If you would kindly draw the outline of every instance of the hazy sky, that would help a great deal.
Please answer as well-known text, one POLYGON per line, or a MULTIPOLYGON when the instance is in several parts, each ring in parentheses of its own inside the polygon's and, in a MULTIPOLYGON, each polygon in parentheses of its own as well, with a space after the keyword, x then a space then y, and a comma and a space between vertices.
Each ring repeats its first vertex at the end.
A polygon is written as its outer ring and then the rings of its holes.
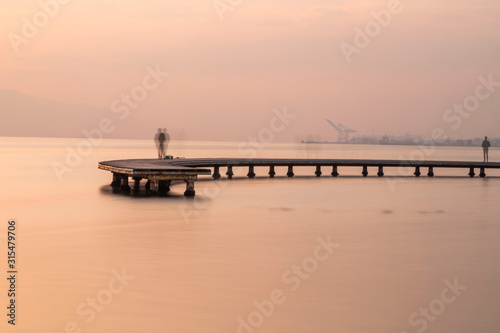
MULTIPOLYGON (((434 128, 441 127, 453 137, 500 136, 500 87, 479 88, 481 99, 477 108, 473 103, 480 77, 500 82, 500 2, 496 0, 400 0, 400 7, 392 7, 391 1, 293 0, 58 0, 1 0, 0 9, 0 88, 22 92, 29 95, 67 103, 86 103, 103 109, 103 116, 117 116, 110 107, 116 99, 142 85, 148 69, 159 68, 170 75, 153 89, 154 81, 147 81, 151 89, 147 95, 120 125, 121 129, 147 131, 151 128, 134 128, 134 124, 157 124, 187 135, 191 139, 222 140, 243 140, 269 126, 274 115, 272 110, 285 108, 297 117, 275 136, 278 141, 302 138, 311 133, 332 140, 337 136, 323 119, 328 118, 356 129, 359 135, 412 133, 429 136, 434 128), (459 113, 451 110, 443 120, 447 109, 468 99, 475 111, 459 113), (377 23, 372 13, 390 8, 394 9, 389 22, 377 23), (357 48, 348 63, 340 44, 345 43, 357 48), (355 44, 356 29, 364 30, 368 27, 370 44, 360 36, 355 44), (40 3, 47 3, 53 17, 43 14, 40 3), (37 32, 26 27, 32 23, 38 23, 37 32)), ((9 113, 4 105, 0 113, 9 113)))

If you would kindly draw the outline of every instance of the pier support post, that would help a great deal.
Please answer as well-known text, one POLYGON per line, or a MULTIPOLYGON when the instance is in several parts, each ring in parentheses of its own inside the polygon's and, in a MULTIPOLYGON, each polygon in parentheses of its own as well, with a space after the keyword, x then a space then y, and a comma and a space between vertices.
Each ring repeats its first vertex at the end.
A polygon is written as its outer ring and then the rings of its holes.
POLYGON ((275 166, 270 166, 269 173, 268 173, 270 178, 274 178, 275 174, 276 174, 275 170, 275 166))
POLYGON ((188 197, 193 197, 195 196, 194 181, 195 180, 186 180, 186 191, 184 193, 185 196, 188 197))
POLYGON ((232 166, 227 166, 227 170, 226 174, 228 178, 228 179, 232 179, 232 178, 234 174, 232 168, 232 166))
POLYGON ((368 171, 367 166, 363 166, 363 170, 362 173, 363 177, 367 177, 368 175, 368 171))
POLYGON ((120 189, 122 192, 129 193, 131 189, 129 185, 128 178, 129 178, 128 175, 122 175, 122 177, 120 189))
POLYGON ((383 177, 384 175, 383 166, 379 166, 378 169, 378 174, 377 172, 378 177, 383 177))
POLYGON ((114 188, 119 188, 121 184, 121 175, 117 173, 113 173, 113 179, 111 184, 109 185, 114 188))
POLYGON ((247 175, 249 179, 250 178, 254 178, 256 175, 254 171, 254 166, 252 165, 249 166, 249 171, 247 175))
POLYGON ((468 175, 469 175, 470 178, 473 178, 475 175, 474 169, 475 168, 471 167, 468 175))
POLYGON ((316 165, 316 169, 315 173, 316 177, 321 177, 322 173, 321 168, 322 167, 318 165, 317 167, 316 165))
POLYGON ((291 165, 289 165, 288 168, 287 176, 291 178, 292 177, 294 176, 293 170, 293 166, 291 165))
POLYGON ((333 166, 332 167, 332 171, 331 176, 334 177, 338 177, 339 175, 338 171, 338 167, 335 165, 333 166))
POLYGON ((152 180, 149 182, 150 186, 149 184, 150 189, 150 193, 154 195, 158 194, 159 189, 159 185, 157 180, 152 180))
POLYGON ((214 171, 212 176, 214 180, 219 180, 221 177, 220 173, 219 166, 214 166, 214 171))
POLYGON ((420 168, 420 166, 416 166, 415 168, 415 172, 414 173, 415 177, 420 177, 421 173, 420 168))
POLYGON ((486 177, 485 170, 485 168, 483 167, 480 168, 480 172, 479 176, 482 178, 486 177))
POLYGON ((158 191, 161 196, 163 196, 167 194, 170 190, 170 182, 172 181, 164 180, 160 180, 158 184, 158 191))
POLYGON ((150 196, 151 182, 152 181, 148 179, 145 185, 146 195, 149 196, 150 196))
POLYGON ((433 168, 432 166, 428 168, 428 177, 434 177, 434 173, 433 168))
POLYGON ((142 178, 140 177, 133 177, 134 182, 134 186, 133 191, 135 194, 139 193, 140 189, 140 182, 142 178))

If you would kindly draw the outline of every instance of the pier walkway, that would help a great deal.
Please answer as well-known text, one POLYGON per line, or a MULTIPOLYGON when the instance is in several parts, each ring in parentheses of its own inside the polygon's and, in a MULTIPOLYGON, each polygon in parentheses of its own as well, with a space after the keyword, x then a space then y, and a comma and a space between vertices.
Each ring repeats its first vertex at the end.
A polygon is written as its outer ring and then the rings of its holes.
POLYGON ((164 194, 170 190, 170 182, 176 180, 181 180, 186 182, 185 196, 195 196, 194 183, 199 175, 211 175, 216 180, 221 179, 221 168, 225 168, 225 174, 229 180, 234 176, 233 167, 248 167, 247 177, 252 178, 256 176, 254 167, 269 167, 268 175, 272 179, 276 174, 275 167, 289 167, 286 174, 289 178, 294 176, 294 167, 315 167, 314 175, 319 178, 323 172, 323 168, 330 168, 332 177, 339 177, 338 167, 360 167, 362 177, 368 177, 368 167, 376 167, 378 171, 376 174, 379 178, 384 176, 384 168, 393 167, 413 168, 415 177, 420 177, 425 170, 428 177, 434 177, 434 169, 441 168, 454 168, 464 169, 469 172, 465 175, 475 178, 475 170, 479 170, 479 177, 486 177, 486 169, 500 169, 500 163, 492 163, 461 161, 429 161, 407 160, 374 160, 352 159, 256 159, 234 158, 178 158, 174 159, 138 159, 120 160, 100 162, 97 168, 114 173, 111 185, 115 191, 130 192, 129 177, 134 180, 134 191, 138 191, 142 179, 148 180, 145 185, 147 192, 152 191, 164 194))

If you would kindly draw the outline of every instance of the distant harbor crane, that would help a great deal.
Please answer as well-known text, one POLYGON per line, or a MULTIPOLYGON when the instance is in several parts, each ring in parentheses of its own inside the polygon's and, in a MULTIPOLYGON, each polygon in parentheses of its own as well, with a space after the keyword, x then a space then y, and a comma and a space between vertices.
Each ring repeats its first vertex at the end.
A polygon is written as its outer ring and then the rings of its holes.
POLYGON ((328 119, 325 120, 333 127, 337 130, 338 134, 337 142, 340 143, 348 143, 349 141, 349 137, 350 133, 354 133, 357 131, 348 128, 339 123, 340 124, 335 124, 331 121, 328 119))

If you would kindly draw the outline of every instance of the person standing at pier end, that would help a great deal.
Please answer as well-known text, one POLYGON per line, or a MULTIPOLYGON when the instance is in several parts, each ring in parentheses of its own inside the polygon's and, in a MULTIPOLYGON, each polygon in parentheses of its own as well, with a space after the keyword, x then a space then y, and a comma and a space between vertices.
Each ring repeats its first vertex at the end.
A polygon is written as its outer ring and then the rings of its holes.
POLYGON ((485 136, 485 138, 483 142, 482 141, 483 153, 483 162, 488 162, 488 151, 490 146, 491 146, 489 141, 487 140, 487 136, 485 136))
POLYGON ((168 146, 170 141, 170 137, 168 133, 166 128, 164 128, 163 131, 164 136, 165 140, 163 146, 163 158, 167 157, 166 156, 166 153, 168 149, 168 146))
POLYGON ((159 159, 163 159, 165 154, 164 147, 165 137, 165 133, 163 133, 161 128, 158 128, 158 132, 156 133, 154 138, 158 152, 158 157, 159 159))

